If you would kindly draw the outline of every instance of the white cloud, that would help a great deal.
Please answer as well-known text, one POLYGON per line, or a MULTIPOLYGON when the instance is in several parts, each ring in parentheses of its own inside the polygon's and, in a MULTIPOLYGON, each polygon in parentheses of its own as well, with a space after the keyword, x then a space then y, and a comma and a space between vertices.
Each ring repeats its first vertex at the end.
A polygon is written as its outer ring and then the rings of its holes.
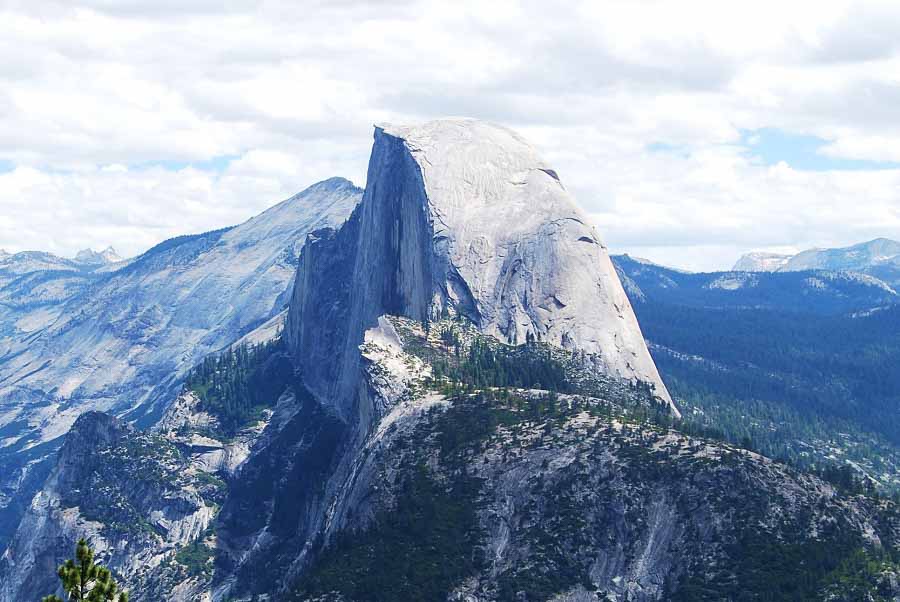
POLYGON ((0 248, 40 248, 70 255, 81 247, 113 245, 134 254, 168 236, 236 223, 317 180, 340 174, 363 184, 373 122, 464 114, 503 122, 529 136, 557 168, 569 189, 596 221, 611 248, 697 268, 723 267, 749 248, 846 244, 878 235, 900 237, 900 174, 893 171, 812 172, 755 164, 740 146, 742 131, 771 128, 821 137, 828 157, 900 162, 900 46, 896 33, 900 7, 891 2, 586 2, 564 5, 542 2, 437 2, 117 1, 0 1, 0 248), (668 145, 672 153, 649 150, 654 144, 668 145))

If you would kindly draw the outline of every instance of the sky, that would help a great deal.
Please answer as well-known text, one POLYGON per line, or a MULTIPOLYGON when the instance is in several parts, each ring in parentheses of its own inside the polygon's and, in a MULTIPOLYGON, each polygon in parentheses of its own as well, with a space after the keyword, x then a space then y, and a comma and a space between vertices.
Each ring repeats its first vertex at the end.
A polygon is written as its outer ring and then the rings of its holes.
POLYGON ((374 122, 419 122, 443 116, 467 116, 495 121, 519 131, 539 149, 595 225, 610 249, 693 270, 725 269, 747 250, 795 251, 812 247, 843 246, 881 236, 900 238, 900 2, 640 2, 473 2, 182 0, 0 0, 0 247, 12 252, 37 249, 70 256, 82 248, 114 246, 122 255, 134 255, 169 237, 238 223, 319 180, 342 175, 363 186, 374 122))

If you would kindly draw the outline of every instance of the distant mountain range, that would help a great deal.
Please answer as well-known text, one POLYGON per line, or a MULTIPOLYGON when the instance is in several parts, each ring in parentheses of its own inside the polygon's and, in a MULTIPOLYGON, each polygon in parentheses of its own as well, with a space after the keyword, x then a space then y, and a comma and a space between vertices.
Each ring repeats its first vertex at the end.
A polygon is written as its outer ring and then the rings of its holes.
POLYGON ((661 266, 625 255, 613 257, 623 285, 633 302, 652 300, 674 305, 708 308, 768 309, 829 314, 853 312, 900 302, 900 297, 894 287, 875 277, 863 273, 825 270, 814 270, 798 272, 754 272, 742 271, 699 273, 691 273, 661 266))
POLYGON ((870 241, 842 248, 818 249, 810 249, 794 255, 787 255, 763 252, 754 252, 742 256, 734 266, 733 271, 762 272, 789 272, 811 270, 850 271, 871 275, 893 285, 900 283, 900 243, 883 237, 870 241))
POLYGON ((124 259, 116 252, 114 248, 110 246, 104 250, 97 252, 90 249, 85 249, 78 252, 75 257, 75 261, 79 263, 93 265, 103 265, 113 263, 118 263, 124 259))
MULTIPOLYGON (((61 304, 83 291, 88 285, 102 274, 124 267, 127 263, 111 246, 99 253, 87 248, 71 259, 40 251, 27 251, 11 254, 0 250, 0 322, 5 325, 22 317, 17 313, 32 308, 61 304)), ((9 329, 4 326, 0 326, 0 336, 9 329)))
POLYGON ((897 418, 900 354, 900 297, 890 285, 868 274, 849 271, 810 270, 806 271, 686 273, 625 256, 612 258, 634 307, 658 367, 687 421, 723 432, 733 441, 750 440, 762 453, 808 466, 836 461, 849 464, 891 490, 900 489, 900 422, 897 418))
POLYGON ((110 246, 101 251, 95 251, 89 248, 81 250, 72 258, 66 258, 48 252, 38 251, 25 251, 17 253, 9 253, 4 250, 0 250, 0 274, 5 275, 12 274, 19 275, 31 272, 51 270, 70 271, 87 271, 104 265, 122 262, 124 258, 119 255, 114 248, 110 246))

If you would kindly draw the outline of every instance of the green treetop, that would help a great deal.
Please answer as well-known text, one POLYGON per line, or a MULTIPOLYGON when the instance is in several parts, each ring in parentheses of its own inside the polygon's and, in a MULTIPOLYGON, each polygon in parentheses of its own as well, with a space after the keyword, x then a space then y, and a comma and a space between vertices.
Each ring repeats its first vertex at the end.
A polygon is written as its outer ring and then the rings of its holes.
MULTIPOLYGON (((93 563, 94 553, 85 540, 81 539, 78 543, 76 549, 76 560, 69 559, 59 567, 58 572, 68 602, 128 602, 128 594, 124 591, 117 594, 118 587, 108 568, 93 563)), ((55 595, 51 595, 43 598, 41 602, 65 602, 55 595)))

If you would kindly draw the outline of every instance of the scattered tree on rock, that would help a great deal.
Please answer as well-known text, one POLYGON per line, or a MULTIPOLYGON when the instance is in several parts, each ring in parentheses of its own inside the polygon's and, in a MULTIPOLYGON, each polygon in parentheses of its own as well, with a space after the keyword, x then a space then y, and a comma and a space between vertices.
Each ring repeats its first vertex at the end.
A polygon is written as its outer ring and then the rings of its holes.
MULTIPOLYGON (((128 594, 124 592, 117 592, 118 587, 109 569, 94 563, 94 552, 82 538, 78 543, 76 549, 76 560, 68 559, 57 571, 67 598, 66 602, 128 602, 128 594)), ((41 602, 65 602, 55 595, 51 595, 43 598, 41 602)))

